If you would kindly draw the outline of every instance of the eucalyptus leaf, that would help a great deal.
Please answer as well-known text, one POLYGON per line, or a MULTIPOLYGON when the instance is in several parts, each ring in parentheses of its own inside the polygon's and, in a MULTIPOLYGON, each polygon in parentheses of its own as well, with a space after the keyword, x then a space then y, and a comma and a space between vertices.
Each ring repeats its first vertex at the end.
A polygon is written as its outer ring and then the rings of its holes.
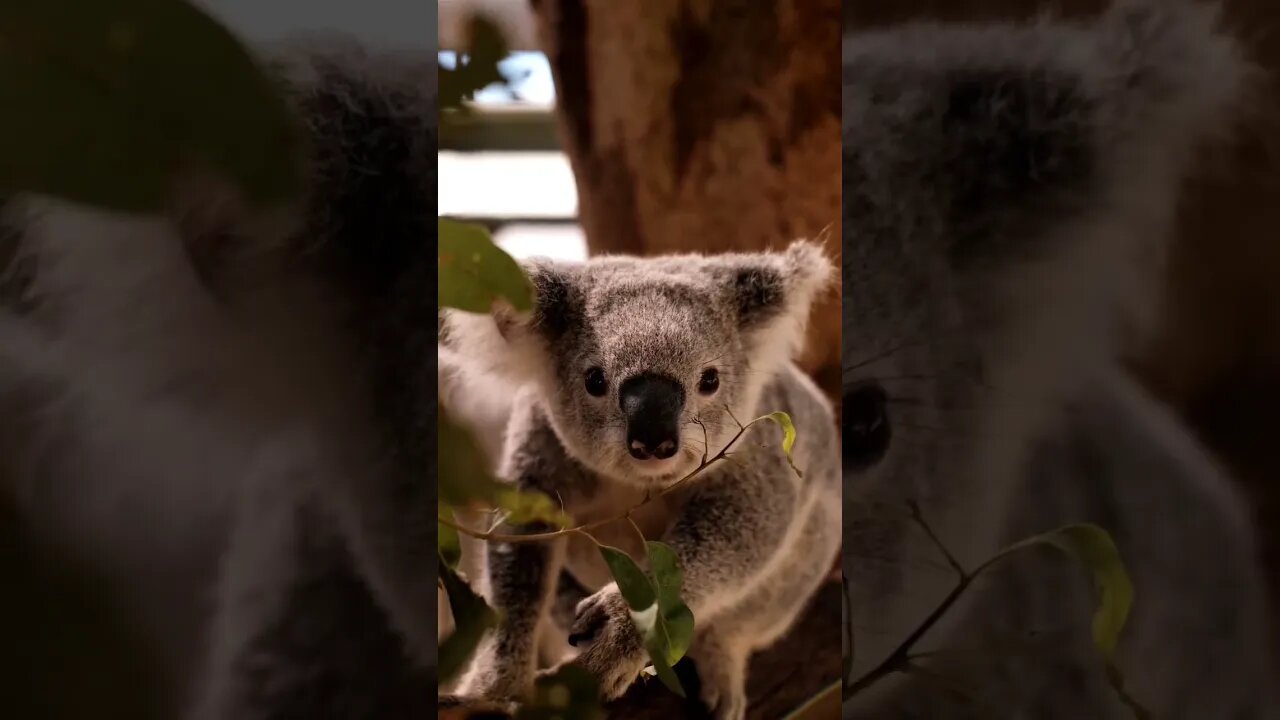
POLYGON ((539 677, 535 683, 533 697, 521 706, 516 715, 516 720, 601 720, 606 716, 600 703, 598 682, 592 674, 581 667, 571 664, 564 664, 552 674, 539 677))
POLYGON ((1012 554, 1035 546, 1047 546, 1055 548, 1074 558, 1090 571, 1098 598, 1098 605, 1092 620, 1092 634, 1094 643, 1104 658, 1108 681, 1121 700, 1139 720, 1146 720, 1152 716, 1125 688, 1123 677, 1115 662, 1115 651, 1133 603, 1134 591, 1129 575, 1112 537, 1104 528, 1090 524, 1074 524, 1027 538, 1005 549, 979 568, 979 572, 1012 554))
POLYGON ((652 582, 629 555, 620 549, 605 545, 599 545, 599 549, 623 597, 628 603, 634 614, 649 610, 655 606, 657 599, 656 591, 652 582))
POLYGON ((439 450, 437 458, 438 494, 441 503, 456 507, 472 507, 478 505, 492 506, 498 495, 509 488, 492 479, 486 457, 468 430, 452 421, 443 406, 438 406, 437 441, 439 450))
POLYGON ((526 489, 521 490, 505 487, 498 491, 494 498, 494 504, 507 512, 506 522, 516 525, 520 525, 535 522, 543 522, 562 529, 572 524, 572 520, 550 496, 540 492, 526 489))
POLYGON ((646 542, 646 548, 652 564, 655 552, 657 556, 655 571, 661 579, 656 582, 643 572, 636 562, 620 549, 604 545, 598 547, 631 611, 632 618, 641 635, 655 672, 664 685, 683 698, 685 693, 672 666, 687 650, 693 631, 693 615, 678 596, 682 580, 675 554, 662 543, 646 542))
POLYGON ((752 424, 761 420, 769 420, 777 424, 783 430, 783 438, 782 447, 788 463, 797 476, 803 477, 803 474, 794 462, 792 452, 797 436, 796 429, 788 413, 777 411, 758 418, 752 424))
POLYGON ((665 660, 672 665, 679 661, 687 651, 692 641, 694 632, 694 616, 681 597, 683 578, 677 555, 669 546, 661 542, 647 541, 646 546, 650 567, 655 580, 660 615, 665 626, 667 641, 665 660))
POLYGON ((127 212, 161 211, 168 204, 177 175, 190 171, 218 174, 238 186, 250 202, 268 204, 287 200, 299 191, 301 133, 276 84, 231 33, 199 9, 181 0, 120 0, 86 3, 75 0, 23 0, 0 5, 0 105, 11 110, 0 115, 0 193, 35 192, 127 212))
POLYGON ((470 432, 450 419, 446 410, 438 405, 437 414, 437 448, 438 500, 442 505, 472 508, 497 508, 507 512, 507 522, 515 525, 542 522, 559 527, 571 525, 571 519, 561 510, 560 505, 546 494, 532 490, 515 488, 492 477, 486 457, 470 432))
MULTIPOLYGON (((461 558, 460 538, 456 529, 442 522, 438 522, 437 543, 439 553, 442 560, 452 569, 456 569, 461 558)), ((454 520, 452 509, 445 506, 440 509, 441 514, 448 520, 454 520)))
POLYGON ((1093 617, 1092 630, 1094 643, 1108 662, 1113 661, 1116 646, 1127 620, 1133 602, 1134 590, 1125 566, 1110 534, 1100 527, 1090 524, 1073 524, 1027 538, 998 553, 988 565, 1011 554, 1034 546, 1049 546, 1066 553, 1077 560, 1090 571, 1098 594, 1098 605, 1093 617))
POLYGON ((666 659, 667 651, 661 638, 654 633, 646 643, 646 648, 649 653, 652 664, 660 681, 669 689, 680 697, 685 698, 686 694, 678 677, 666 659))
POLYGON ((525 273, 511 256, 494 244, 487 230, 481 226, 442 219, 438 219, 438 305, 478 313, 487 313, 491 311, 496 300, 503 299, 518 311, 526 311, 532 308, 532 287, 525 273))
POLYGON ((438 563, 440 577, 447 594, 454 622, 454 632, 439 645, 438 683, 442 684, 451 680, 460 672, 474 652, 486 631, 496 626, 499 620, 499 613, 492 608, 450 567, 441 559, 438 563))

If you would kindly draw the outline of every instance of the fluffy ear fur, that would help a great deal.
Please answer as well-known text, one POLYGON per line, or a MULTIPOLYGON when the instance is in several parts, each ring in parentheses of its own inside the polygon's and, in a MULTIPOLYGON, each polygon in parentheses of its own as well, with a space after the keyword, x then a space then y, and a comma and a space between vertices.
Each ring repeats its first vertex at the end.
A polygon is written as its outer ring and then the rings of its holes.
POLYGON ((578 266, 533 259, 522 264, 534 288, 533 309, 520 313, 507 306, 499 306, 489 315, 442 309, 441 343, 468 361, 468 371, 480 374, 494 374, 520 381, 547 379, 549 346, 582 319, 583 305, 582 291, 577 284, 578 266))
MULTIPOLYGON (((800 240, 782 252, 666 257, 664 262, 685 272, 704 272, 723 289, 737 321, 762 369, 775 367, 801 350, 812 301, 832 283, 836 269, 818 244, 800 240)), ((486 315, 443 310, 440 341, 469 362, 474 372, 499 374, 521 380, 548 379, 550 347, 561 336, 585 321, 586 285, 590 264, 568 264, 536 260, 523 264, 535 288, 534 309, 522 314, 508 308, 486 315)))
POLYGON ((767 358, 766 362, 771 367, 798 354, 802 349, 812 304, 818 295, 829 287, 835 276, 835 266, 818 244, 800 239, 785 251, 754 254, 733 254, 712 258, 714 271, 720 276, 735 308, 742 331, 758 350, 753 356, 767 358))

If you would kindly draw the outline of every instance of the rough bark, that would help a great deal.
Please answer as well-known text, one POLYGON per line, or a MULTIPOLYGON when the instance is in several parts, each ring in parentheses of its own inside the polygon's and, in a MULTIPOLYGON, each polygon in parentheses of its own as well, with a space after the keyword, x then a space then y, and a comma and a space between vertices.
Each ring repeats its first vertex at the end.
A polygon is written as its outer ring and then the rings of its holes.
MULTIPOLYGON (((1223 25, 1241 40, 1248 56, 1260 67, 1262 79, 1249 111, 1241 118, 1232 144, 1208 157, 1196 167, 1182 194, 1168 274, 1164 317, 1147 344, 1132 359, 1133 367, 1150 388, 1181 413, 1234 474, 1254 500, 1276 607, 1280 613, 1280 528, 1271 520, 1280 510, 1280 453, 1274 452, 1275 416, 1280 400, 1280 227, 1280 86, 1280 4, 1270 0, 1224 0, 1223 25)), ((878 0, 845 0, 842 17, 847 28, 873 28, 915 19, 964 20, 1027 18, 1048 11, 1063 17, 1087 17, 1110 5, 1109 0, 903 0, 891 3, 878 0)))
MULTIPOLYGON (((821 238, 837 262, 840 254, 840 103, 839 80, 840 0, 669 0, 623 3, 606 0, 533 0, 538 29, 556 81, 562 139, 576 176, 580 217, 591 252, 652 254, 675 251, 725 251, 783 247, 795 238, 821 238)), ((805 365, 834 397, 839 397, 839 295, 834 291, 815 308, 805 365)))

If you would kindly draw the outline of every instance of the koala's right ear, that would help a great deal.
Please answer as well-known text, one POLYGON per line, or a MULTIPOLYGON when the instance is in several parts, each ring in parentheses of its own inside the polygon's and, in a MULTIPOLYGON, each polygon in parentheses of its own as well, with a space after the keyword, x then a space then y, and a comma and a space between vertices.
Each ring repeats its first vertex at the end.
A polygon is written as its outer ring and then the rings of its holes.
POLYGON ((750 351, 760 367, 773 367, 775 363, 795 356, 802 348, 812 305, 819 295, 828 289, 835 278, 835 268, 820 244, 799 239, 782 252, 775 251, 747 254, 725 254, 712 259, 712 269, 723 281, 740 330, 751 347, 750 351))
POLYGON ((547 371, 550 355, 557 341, 582 321, 583 301, 578 268, 567 264, 542 261, 532 261, 522 264, 533 286, 534 291, 533 308, 529 311, 516 311, 509 306, 499 305, 488 315, 441 308, 442 320, 440 342, 480 368, 519 380, 534 380, 547 371))

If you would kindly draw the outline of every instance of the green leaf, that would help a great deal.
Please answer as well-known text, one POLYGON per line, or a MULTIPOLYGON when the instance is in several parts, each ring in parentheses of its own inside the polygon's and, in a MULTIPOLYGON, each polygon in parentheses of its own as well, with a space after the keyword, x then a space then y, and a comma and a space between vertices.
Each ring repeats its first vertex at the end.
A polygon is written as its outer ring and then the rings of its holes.
POLYGON ((770 420, 777 424, 783 431, 783 438, 782 447, 788 463, 798 477, 803 477, 803 474, 795 464, 791 453, 797 437, 796 429, 788 413, 778 411, 763 416, 752 422, 751 425, 761 420, 770 420))
POLYGON ((454 632, 439 645, 438 683, 443 684, 454 678, 462 669, 473 654, 485 632, 498 624, 499 616, 442 558, 438 563, 440 578, 445 587, 454 621, 454 632))
POLYGON ((516 525, 538 522, 543 522, 559 527, 572 525, 572 519, 562 511, 559 504, 546 494, 531 490, 515 488, 492 477, 488 468, 488 461, 469 431, 452 421, 443 407, 438 405, 437 426, 438 456, 437 460, 438 498, 442 506, 499 508, 507 512, 507 522, 516 525))
POLYGON ((665 660, 672 665, 679 661, 687 651, 692 641, 694 632, 694 616, 681 597, 683 577, 677 556, 669 546, 660 542, 646 541, 646 549, 656 585, 657 599, 661 620, 665 626, 667 641, 665 660))
POLYGON ((1128 573, 1112 538, 1106 530, 1091 524, 1078 524, 1067 526, 1025 539, 1003 550, 987 565, 1008 555, 1033 546, 1046 545, 1064 552, 1079 561, 1091 572, 1098 595, 1098 605, 1093 618, 1092 631, 1094 642, 1108 662, 1113 661, 1115 649, 1131 608, 1134 592, 1128 573))
POLYGON ((656 603, 656 591, 652 582, 629 555, 617 548, 605 545, 598 545, 599 549, 615 580, 622 595, 635 615, 654 607, 656 603))
POLYGON ((438 219, 438 305, 478 313, 491 312, 495 300, 504 299, 520 312, 532 309, 532 286, 524 272, 513 258, 492 242, 487 230, 481 226, 442 219, 438 219))
POLYGON ((0 106, 19 110, 0 115, 0 193, 35 192, 124 211, 158 211, 168 204, 175 176, 185 170, 213 171, 235 183, 252 203, 267 204, 287 200, 300 189, 299 156, 301 133, 276 84, 225 28, 183 0, 118 0, 108 3, 85 3, 74 0, 8 2, 0 6, 0 106))
POLYGON ((653 633, 650 640, 645 643, 658 678, 665 686, 681 698, 685 698, 686 694, 680 682, 671 665, 665 660, 666 651, 659 635, 653 633))
POLYGON ((687 650, 693 631, 693 615, 678 596, 682 578, 674 553, 664 543, 646 542, 646 548, 656 575, 660 579, 656 582, 644 573, 632 558, 620 549, 604 545, 598 546, 622 594, 632 611, 632 618, 641 635, 657 676, 670 689, 681 697, 686 695, 672 667, 687 650))
POLYGON ((458 507, 472 507, 478 504, 494 506, 498 495, 510 488, 494 480, 490 474, 488 461, 469 431, 452 421, 443 407, 438 405, 437 428, 438 455, 437 460, 438 484, 438 496, 442 504, 458 507))
POLYGON ((1115 651, 1132 605, 1134 594, 1132 583, 1118 550, 1110 534, 1102 528, 1091 524, 1074 524, 1028 538, 1008 547, 978 569, 976 574, 1009 555, 1034 546, 1046 545, 1057 549, 1076 559, 1091 572, 1099 601, 1092 620, 1093 642, 1103 656, 1108 680, 1121 700, 1139 720, 1148 720, 1152 714, 1127 692, 1122 675, 1115 663, 1115 651))
POLYGON ((494 499, 496 505, 508 513, 506 521, 512 524, 519 525, 535 522, 545 522, 561 529, 572 524, 572 520, 549 495, 540 492, 529 490, 518 490, 504 486, 496 495, 494 499))
POLYGON ((551 675, 539 677, 536 681, 532 699, 522 705, 516 715, 516 720, 597 720, 606 717, 600 704, 598 683, 591 673, 576 665, 566 663, 551 675))
MULTIPOLYGON (((440 556, 451 569, 456 569, 461 558, 460 538, 456 529, 442 522, 438 522, 437 542, 440 556)), ((443 506, 440 513, 448 520, 454 520, 454 515, 451 508, 443 506)))

